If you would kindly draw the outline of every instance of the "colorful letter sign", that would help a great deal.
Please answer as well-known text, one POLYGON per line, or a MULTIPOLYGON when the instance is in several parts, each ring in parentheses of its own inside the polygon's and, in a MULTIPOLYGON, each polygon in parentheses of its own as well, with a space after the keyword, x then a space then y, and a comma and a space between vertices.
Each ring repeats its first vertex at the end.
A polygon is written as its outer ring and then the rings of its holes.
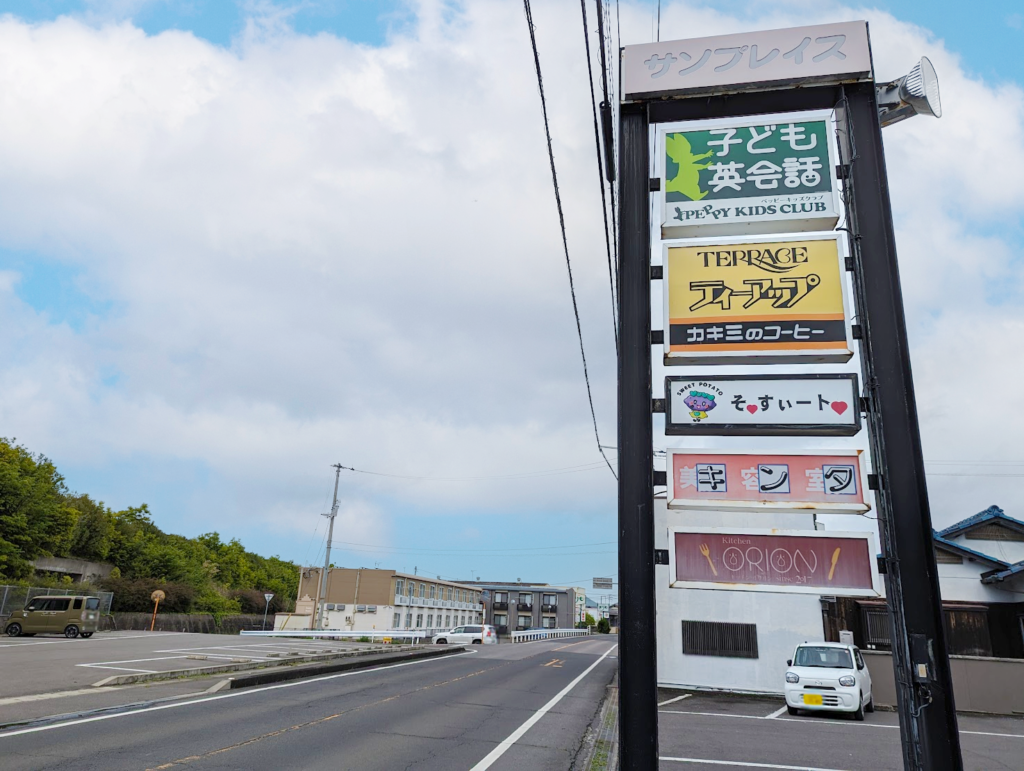
POLYGON ((838 83, 872 79, 872 69, 866 21, 838 23, 626 46, 624 50, 622 82, 625 99, 646 98, 670 93, 674 95, 723 92, 766 88, 804 83, 838 83))
POLYGON ((860 451, 850 450, 822 453, 791 451, 785 454, 751 453, 724 450, 668 449, 669 484, 667 501, 669 508, 678 509, 727 511, 743 510, 764 511, 797 511, 816 510, 831 513, 861 513, 870 509, 864 498, 860 451))
POLYGON ((666 401, 666 435, 700 434, 705 435, 787 435, 852 436, 860 431, 859 391, 857 375, 853 373, 764 376, 760 375, 667 377, 665 385, 666 401))
POLYGON ((843 533, 824 536, 821 531, 759 531, 743 532, 695 530, 674 533, 674 588, 721 588, 726 583, 729 589, 766 591, 778 586, 788 592, 819 593, 823 591, 840 590, 846 595, 875 596, 869 533, 843 533))
POLYGON ((664 268, 665 311, 666 315, 665 364, 733 363, 845 362, 853 355, 848 342, 838 234, 822 234, 771 240, 705 239, 670 242, 665 245, 664 268))
POLYGON ((662 176, 663 236, 671 237, 755 234, 831 230, 838 220, 834 173, 836 163, 831 114, 821 111, 667 124, 659 129, 659 150, 662 176))

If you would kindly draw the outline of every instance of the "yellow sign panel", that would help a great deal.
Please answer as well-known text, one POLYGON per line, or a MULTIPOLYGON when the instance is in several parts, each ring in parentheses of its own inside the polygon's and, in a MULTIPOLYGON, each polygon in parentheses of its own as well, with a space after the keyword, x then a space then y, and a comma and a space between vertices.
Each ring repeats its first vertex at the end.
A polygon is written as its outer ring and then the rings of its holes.
POLYGON ((852 355, 848 342, 838 236, 829 235, 767 241, 693 240, 667 245, 665 259, 666 325, 665 364, 744 362, 749 363, 819 362, 846 362, 852 355))

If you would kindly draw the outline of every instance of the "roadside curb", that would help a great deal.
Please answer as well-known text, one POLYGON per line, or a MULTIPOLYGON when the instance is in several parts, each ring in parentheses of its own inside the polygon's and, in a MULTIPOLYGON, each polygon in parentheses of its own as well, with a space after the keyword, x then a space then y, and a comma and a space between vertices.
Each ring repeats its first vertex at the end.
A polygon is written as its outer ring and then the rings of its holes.
POLYGON ((463 646, 447 646, 440 648, 429 648, 401 653, 387 653, 372 657, 368 656, 340 662, 260 672, 231 679, 228 688, 232 690, 249 687, 270 684, 371 667, 379 665, 442 657, 465 651, 463 646))
MULTIPOLYGON (((341 653, 310 655, 283 658, 279 661, 255 661, 146 673, 111 676, 92 684, 92 687, 133 684, 147 682, 176 679, 199 676, 276 667, 282 664, 290 665, 321 661, 330 661, 341 658, 354 658, 377 655, 392 655, 378 647, 370 650, 346 651, 341 653)), ((407 652, 421 650, 423 646, 401 646, 397 652, 407 652)))

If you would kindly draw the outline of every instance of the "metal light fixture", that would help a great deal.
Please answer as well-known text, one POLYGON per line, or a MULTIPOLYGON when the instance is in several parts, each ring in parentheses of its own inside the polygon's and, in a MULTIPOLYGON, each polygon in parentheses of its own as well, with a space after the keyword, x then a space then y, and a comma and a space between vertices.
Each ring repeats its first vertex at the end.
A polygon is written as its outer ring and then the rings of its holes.
POLYGON ((941 105, 937 75, 933 66, 927 57, 922 57, 918 64, 906 76, 885 84, 875 84, 880 123, 883 128, 918 114, 941 117, 941 105))

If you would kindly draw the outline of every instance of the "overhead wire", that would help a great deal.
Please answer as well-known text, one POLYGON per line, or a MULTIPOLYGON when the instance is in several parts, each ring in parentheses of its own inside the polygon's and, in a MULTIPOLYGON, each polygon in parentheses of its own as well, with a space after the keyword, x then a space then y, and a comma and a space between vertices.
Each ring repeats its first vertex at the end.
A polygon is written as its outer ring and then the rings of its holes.
MULTIPOLYGON (((617 355, 619 348, 618 322, 616 312, 618 302, 614 275, 611 240, 611 236, 609 228, 608 209, 601 137, 596 96, 593 79, 593 74, 586 4, 588 0, 581 0, 581 6, 585 48, 588 72, 588 80, 591 98, 599 184, 601 192, 601 198, 607 261, 612 307, 612 319, 615 344, 617 355)), ((602 71, 602 82, 605 77, 602 71)))
POLYGON ((565 221, 558 182, 542 75, 530 0, 524 0, 524 10, 528 26, 533 54, 542 109, 543 122, 561 234, 568 275, 571 297, 577 332, 588 400, 597 447, 609 470, 617 480, 617 474, 601 446, 585 353, 580 319, 567 240, 565 221))
POLYGON ((590 463, 554 469, 510 474, 456 477, 432 477, 396 474, 359 469, 342 465, 341 468, 352 472, 366 475, 415 481, 443 481, 447 482, 476 481, 492 481, 506 479, 518 479, 540 477, 583 472, 601 468, 603 464, 599 460, 590 463))
MULTIPOLYGON (((460 550, 450 549, 441 549, 410 547, 409 548, 341 541, 336 541, 334 543, 391 550, 414 551, 429 553, 460 553, 477 554, 481 553, 481 549, 464 549, 460 550)), ((607 542, 596 542, 581 544, 573 544, 539 547, 527 547, 505 548, 501 549, 502 552, 521 551, 536 551, 556 549, 581 548, 595 546, 616 544, 616 540, 607 542)))

